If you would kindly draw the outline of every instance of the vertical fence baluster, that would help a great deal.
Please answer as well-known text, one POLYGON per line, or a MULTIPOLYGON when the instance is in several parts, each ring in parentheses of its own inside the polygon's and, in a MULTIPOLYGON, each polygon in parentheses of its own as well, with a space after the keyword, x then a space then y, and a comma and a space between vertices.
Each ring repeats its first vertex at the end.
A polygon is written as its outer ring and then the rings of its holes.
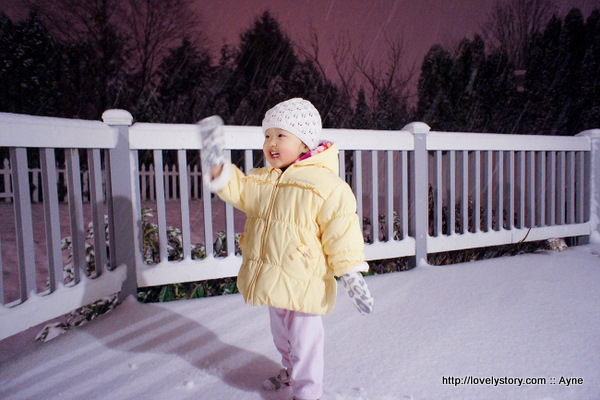
POLYGON ((486 166, 486 219, 486 232, 491 232, 493 229, 493 164, 493 152, 489 150, 485 152, 486 166))
POLYGON ((22 302, 28 299, 29 295, 36 292, 35 271, 34 244, 32 217, 29 184, 29 175, 27 169, 27 154, 25 148, 10 148, 10 163, 12 171, 12 177, 14 201, 15 217, 16 237, 19 267, 20 297, 22 302))
POLYGON ((581 223, 585 221, 585 204, 586 206, 585 197, 585 179, 586 175, 585 170, 585 152, 577 152, 576 156, 577 170, 576 189, 577 195, 577 203, 576 208, 577 222, 581 223))
MULTIPOLYGON (((234 218, 234 214, 233 207, 230 203, 225 203, 226 232, 227 250, 227 255, 235 255, 235 239, 234 218)), ((231 163, 231 150, 225 150, 225 156, 231 163)))
POLYGON ((497 151, 497 173, 498 183, 497 204, 498 202, 497 211, 498 215, 497 216, 498 223, 497 224, 499 232, 504 229, 504 183, 504 151, 497 151))
POLYGON ((90 180, 90 198, 92 213, 92 218, 94 238, 94 247, 95 275, 100 276, 104 271, 106 259, 106 248, 104 212, 101 162, 100 149, 88 149, 88 165, 90 180))
POLYGON ((42 185, 44 208, 45 232, 48 259, 49 287, 51 293, 64 284, 61 244, 60 219, 58 207, 56 164, 54 149, 49 149, 40 149, 40 160, 42 176, 42 185))
POLYGON ((575 159, 573 150, 566 153, 567 158, 566 161, 566 223, 571 224, 575 223, 575 159))
POLYGON ((518 179, 518 204, 519 206, 517 210, 517 227, 522 229, 525 225, 525 152, 520 150, 517 154, 517 158, 518 162, 516 170, 517 172, 516 179, 518 179))
MULTIPOLYGON (((142 209, 139 185, 137 185, 137 178, 139 174, 139 151, 128 151, 129 167, 131 191, 131 199, 129 203, 131 210, 130 218, 133 218, 132 222, 136 225, 131 233, 133 234, 134 246, 133 244, 134 251, 132 255, 135 263, 140 259, 139 255, 143 254, 143 236, 138 227, 141 227, 141 221, 142 209)), ((135 282, 135 292, 137 295, 137 274, 136 272, 135 282)), ((132 286, 130 290, 134 289, 132 286)))
POLYGON ((506 206, 507 206, 507 222, 506 220, 507 228, 510 230, 514 228, 515 202, 515 156, 514 151, 510 151, 505 154, 508 158, 508 165, 506 165, 507 171, 506 170, 505 180, 507 181, 508 189, 507 191, 508 199, 506 206))
POLYGON ((245 174, 248 174, 253 167, 253 151, 251 150, 244 150, 244 165, 245 171, 244 169, 245 174))
POLYGON ((105 184, 106 195, 106 199, 108 222, 108 242, 109 250, 108 269, 112 270, 117 267, 117 262, 115 248, 116 250, 116 241, 114 231, 114 221, 113 216, 115 215, 114 208, 112 190, 111 162, 110 150, 105 150, 106 186, 105 184))
POLYGON ((448 234, 452 235, 456 233, 456 224, 455 220, 456 212, 456 158, 455 159, 456 153, 453 149, 448 152, 448 160, 449 166, 448 171, 448 185, 449 193, 448 214, 447 218, 448 230, 448 234))
POLYGON ((372 237, 372 242, 375 243, 379 241, 379 212, 378 208, 379 204, 378 173, 378 150, 372 150, 371 153, 371 198, 371 215, 372 237))
POLYGON ((73 265, 74 283, 79 283, 81 270, 85 272, 86 268, 85 229, 83 215, 81 182, 79 149, 66 149, 65 153, 67 172, 68 195, 69 203, 70 221, 72 245, 72 257, 73 265))
MULTIPOLYGON (((191 259, 191 242, 189 202, 189 190, 187 172, 187 157, 186 150, 177 150, 178 167, 179 197, 180 202, 181 218, 182 241, 183 249, 183 259, 191 259)), ((176 192, 176 186, 174 189, 174 195, 176 192)))
POLYGON ((563 151, 558 152, 557 169, 557 173, 556 177, 557 183, 557 194, 556 198, 557 204, 557 216, 556 223, 559 225, 564 225, 565 221, 565 209, 566 205, 565 192, 565 152, 563 151))
POLYGON ((339 173, 339 177, 343 180, 345 180, 345 151, 343 150, 339 150, 338 163, 339 173))
POLYGON ((474 207, 474 232, 481 232, 481 214, 480 210, 481 204, 481 154, 479 150, 475 150, 474 153, 475 168, 474 169, 474 182, 475 186, 474 189, 475 191, 473 209, 474 207))
POLYGON ((538 190, 537 194, 538 204, 537 203, 538 211, 538 226, 542 227, 546 225, 546 162, 546 154, 543 150, 537 153, 538 157, 537 162, 538 166, 536 170, 536 179, 538 183, 538 190))
POLYGON ((394 237, 394 218, 393 214, 394 194, 394 185, 393 187, 394 179, 394 172, 393 163, 394 153, 391 151, 386 151, 387 157, 387 194, 386 209, 387 237, 387 241, 392 241, 394 237))
MULTIPOLYGON (((212 200, 212 195, 210 191, 207 187, 203 181, 203 192, 205 195, 203 196, 204 216, 205 249, 206 255, 207 258, 214 257, 213 239, 212 200)), ((210 171, 206 171, 202 170, 202 174, 210 174, 210 171)))
POLYGON ((435 191, 435 195, 434 224, 435 230, 434 228, 433 236, 437 236, 442 235, 442 222, 443 217, 442 213, 443 207, 443 202, 442 165, 443 159, 441 150, 434 151, 434 161, 435 191))
POLYGON ((461 174, 462 180, 461 203, 461 233, 464 234, 469 232, 468 216, 469 190, 468 155, 469 155, 468 151, 462 151, 461 158, 461 166, 462 170, 461 174))
POLYGON ((556 152, 552 151, 549 153, 548 164, 547 177, 548 181, 547 200, 548 208, 547 221, 548 225, 553 226, 556 222, 556 152))
POLYGON ((357 201, 357 212, 362 231, 364 231, 363 210, 363 198, 362 175, 362 152, 359 150, 354 150, 354 189, 357 201))
POLYGON ((163 155, 162 150, 154 150, 153 153, 155 177, 157 218, 157 222, 159 235, 159 244, 160 262, 168 260, 168 247, 167 232, 166 211, 165 190, 164 183, 165 181, 163 171, 164 171, 163 164, 163 155))
POLYGON ((528 194, 528 227, 532 228, 536 226, 535 218, 536 202, 535 186, 536 184, 536 177, 535 158, 536 154, 533 150, 528 152, 527 172, 528 182, 527 188, 528 194))
MULTIPOLYGON (((192 194, 191 194, 193 189, 192 182, 192 175, 190 165, 187 165, 185 170, 185 174, 187 183, 188 193, 188 201, 192 199, 192 194)), ((181 178, 181 170, 180 172, 180 180, 181 178)))
POLYGON ((402 175, 401 188, 401 205, 402 231, 400 239, 408 238, 409 222, 409 191, 408 182, 409 178, 408 171, 408 151, 403 150, 401 153, 401 160, 400 160, 402 175))

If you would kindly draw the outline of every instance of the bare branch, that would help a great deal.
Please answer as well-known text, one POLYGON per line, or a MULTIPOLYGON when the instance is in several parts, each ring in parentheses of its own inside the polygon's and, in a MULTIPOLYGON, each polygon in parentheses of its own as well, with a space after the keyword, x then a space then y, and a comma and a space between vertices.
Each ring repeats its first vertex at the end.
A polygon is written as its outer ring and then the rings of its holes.
POLYGON ((346 97, 349 99, 353 98, 355 87, 355 79, 356 69, 349 60, 351 59, 351 42, 347 35, 340 35, 331 49, 335 70, 342 89, 346 97))
POLYGON ((482 27, 483 35, 489 47, 493 50, 505 53, 517 69, 524 68, 527 46, 536 32, 542 31, 553 14, 556 10, 556 6, 552 0, 497 0, 488 17, 487 23, 482 27))
POLYGON ((326 78, 326 74, 319 57, 319 39, 316 30, 311 23, 309 30, 309 40, 308 45, 302 42, 296 43, 296 47, 301 54, 307 59, 311 61, 319 70, 322 76, 326 78))
POLYGON ((386 59, 381 68, 377 68, 365 55, 363 50, 353 54, 353 62, 357 69, 371 86, 371 95, 373 99, 376 98, 378 93, 387 92, 392 94, 400 99, 406 99, 409 95, 409 85, 414 75, 415 66, 413 64, 408 70, 404 64, 404 56, 405 56, 403 35, 391 39, 388 34, 383 34, 387 48, 386 59))

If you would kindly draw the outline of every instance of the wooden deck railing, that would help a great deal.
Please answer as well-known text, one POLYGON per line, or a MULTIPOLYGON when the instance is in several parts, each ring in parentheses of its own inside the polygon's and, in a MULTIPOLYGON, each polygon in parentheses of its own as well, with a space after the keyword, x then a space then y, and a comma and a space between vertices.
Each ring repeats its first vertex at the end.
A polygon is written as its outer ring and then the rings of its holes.
MULTIPOLYGON (((196 200, 191 194, 205 191, 190 179, 188 152, 202 150, 197 125, 133 123, 129 112, 112 109, 104 114, 104 122, 71 120, 0 113, 0 155, 9 154, 11 202, 0 202, 0 339, 119 291, 124 295, 135 294, 138 287, 235 276, 242 260, 235 250, 235 236, 242 231, 244 216, 212 195, 196 200), (155 211, 158 253, 157 262, 147 263, 142 228, 142 207, 150 205, 155 211), (60 204, 57 189, 57 158, 64 158, 68 205, 60 204), (181 257, 177 261, 169 258, 168 227, 175 226, 180 233, 181 257), (29 161, 39 156, 41 178, 32 190, 29 161), (163 159, 168 155, 178 167, 169 170, 176 187, 166 187, 163 159), (139 167, 139 154, 150 155, 154 173, 148 176, 139 167), (82 194, 82 170, 89 171, 89 194, 82 194), (226 250, 216 254, 212 243, 223 236, 226 250), (42 204, 32 203, 32 191, 41 189, 42 204), (203 258, 193 256, 199 244, 204 244, 203 258), (154 197, 144 196, 151 186, 154 197)), ((411 123, 400 131, 370 131, 324 129, 323 137, 337 143, 340 149, 340 176, 348 180, 354 190, 366 240, 365 254, 368 260, 408 257, 417 265, 431 253, 560 237, 600 238, 600 130, 587 131, 575 137, 433 132, 423 123, 411 123)), ((260 127, 225 126, 227 155, 245 171, 261 164, 262 134, 260 127)))

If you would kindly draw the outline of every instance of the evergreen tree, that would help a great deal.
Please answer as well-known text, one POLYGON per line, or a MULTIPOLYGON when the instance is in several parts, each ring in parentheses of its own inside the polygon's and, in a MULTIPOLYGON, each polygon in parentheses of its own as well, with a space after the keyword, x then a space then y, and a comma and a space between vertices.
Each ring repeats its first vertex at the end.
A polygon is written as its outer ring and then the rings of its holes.
POLYGON ((581 12, 577 9, 573 9, 566 15, 564 22, 555 17, 549 23, 542 36, 537 38, 530 53, 526 78, 527 101, 525 118, 528 130, 551 135, 574 135, 580 127, 580 120, 586 106, 581 103, 580 95, 586 78, 582 76, 583 64, 586 53, 586 29, 581 12))
POLYGON ((355 108, 350 126, 350 128, 355 129, 370 129, 371 125, 370 111, 366 101, 365 91, 362 87, 357 94, 357 99, 355 108))
POLYGON ((306 60, 297 62, 289 78, 288 82, 281 82, 281 87, 279 92, 270 91, 273 97, 273 102, 278 102, 293 97, 302 97, 312 102, 319 111, 322 118, 323 127, 343 127, 350 115, 349 106, 340 95, 337 87, 323 75, 320 69, 310 60, 306 60))
POLYGON ((383 130, 399 130, 406 125, 408 119, 407 106, 404 100, 388 88, 384 88, 377 92, 376 103, 372 116, 373 126, 374 129, 383 130))
POLYGON ((14 76, 16 74, 15 57, 15 28, 12 22, 4 13, 0 13, 0 92, 3 96, 0 96, 0 111, 7 112, 16 112, 14 100, 16 93, 16 88, 13 87, 16 80, 14 76))
POLYGON ((586 22, 587 41, 586 52, 582 63, 581 74, 581 90, 577 99, 579 100, 577 107, 581 112, 580 114, 579 125, 575 124, 572 128, 574 132, 579 132, 587 129, 600 127, 600 10, 596 9, 591 14, 586 22))
POLYGON ((452 131, 476 131, 475 126, 482 123, 476 120, 477 112, 477 100, 474 96, 473 90, 475 81, 483 58, 483 43, 479 37, 478 40, 474 46, 468 39, 463 39, 458 48, 450 73, 450 85, 448 93, 452 119, 449 123, 452 131))
POLYGON ((232 121, 231 96, 230 90, 232 86, 232 77, 235 73, 235 52, 229 45, 225 45, 221 48, 219 61, 215 71, 214 77, 215 97, 211 105, 211 111, 207 114, 216 114, 221 116, 226 123, 231 123, 232 121))
POLYGON ((459 44, 455 56, 451 58, 450 53, 438 46, 433 47, 425 58, 419 83, 419 97, 417 107, 417 118, 437 130, 479 132, 508 132, 514 130, 514 121, 517 110, 517 92, 514 77, 514 69, 506 54, 499 52, 486 54, 485 43, 477 34, 472 41, 465 39, 459 44))
POLYGON ((580 121, 586 105, 581 102, 581 93, 585 78, 582 72, 583 63, 586 52, 586 45, 588 42, 586 39, 586 28, 582 13, 579 9, 572 9, 565 18, 563 34, 561 38, 561 46, 565 55, 565 60, 563 64, 560 89, 561 95, 565 100, 562 104, 559 115, 553 126, 553 134, 564 135, 575 135, 580 127, 580 121))
POLYGON ((558 115, 556 103, 550 100, 557 98, 558 90, 557 86, 558 78, 557 64, 564 58, 560 53, 559 46, 562 28, 562 23, 559 18, 555 16, 551 20, 542 34, 536 37, 531 47, 527 61, 527 67, 525 79, 526 102, 523 108, 523 132, 535 132, 541 134, 550 134, 551 117, 558 115))
POLYGON ((434 130, 444 130, 447 122, 451 116, 451 108, 449 102, 449 90, 450 72, 452 68, 453 62, 452 58, 449 52, 439 45, 434 45, 428 52, 425 57, 421 67, 421 74, 419 78, 418 84, 417 119, 427 124, 434 130))
POLYGON ((39 16, 36 12, 32 12, 25 20, 15 25, 4 15, 0 16, 0 41, 2 45, 0 52, 0 80, 3 90, 0 99, 0 111, 41 115, 57 116, 59 112, 59 87, 58 83, 60 63, 60 47, 50 35, 39 16))
POLYGON ((83 39, 67 42, 64 46, 61 76, 61 85, 63 93, 63 98, 61 114, 67 117, 74 117, 88 119, 99 119, 105 110, 113 108, 124 108, 129 110, 135 115, 136 109, 132 105, 130 93, 131 89, 127 84, 127 77, 125 71, 124 45, 113 26, 108 23, 103 29, 103 37, 100 41, 83 39))
POLYGON ((230 80, 224 89, 230 91, 229 106, 231 110, 237 110, 244 100, 244 107, 248 112, 235 112, 234 123, 245 125, 260 125, 264 113, 272 105, 271 94, 269 90, 275 87, 270 83, 279 76, 282 81, 287 81, 298 61, 290 41, 281 31, 278 21, 271 15, 269 11, 265 11, 262 15, 255 20, 252 27, 241 35, 241 41, 240 48, 235 60, 235 71, 230 80))
POLYGON ((506 54, 498 52, 488 55, 481 66, 475 86, 476 97, 478 101, 477 112, 477 125, 473 127, 475 132, 506 133, 517 133, 517 127, 519 104, 519 96, 515 82, 514 68, 506 54))

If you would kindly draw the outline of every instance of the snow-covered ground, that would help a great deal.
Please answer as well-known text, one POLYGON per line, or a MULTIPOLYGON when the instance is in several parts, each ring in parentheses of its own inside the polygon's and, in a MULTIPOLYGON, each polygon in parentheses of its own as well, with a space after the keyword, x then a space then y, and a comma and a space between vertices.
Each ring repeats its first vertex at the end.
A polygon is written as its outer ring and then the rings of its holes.
MULTIPOLYGON (((375 312, 366 318, 355 311, 341 287, 335 311, 326 317, 326 387, 323 399, 341 400, 378 399, 534 399, 600 399, 600 259, 597 244, 568 249, 560 253, 552 251, 443 267, 422 266, 407 272, 368 277, 367 281, 375 298, 375 312), (538 378, 536 382, 517 383, 530 378, 538 378)), ((291 392, 269 393, 261 390, 261 381, 279 370, 278 356, 271 342, 266 308, 245 306, 239 294, 221 297, 159 304, 140 304, 131 298, 107 315, 44 344, 38 344, 20 355, 0 361, 0 399, 291 399, 291 392)))

